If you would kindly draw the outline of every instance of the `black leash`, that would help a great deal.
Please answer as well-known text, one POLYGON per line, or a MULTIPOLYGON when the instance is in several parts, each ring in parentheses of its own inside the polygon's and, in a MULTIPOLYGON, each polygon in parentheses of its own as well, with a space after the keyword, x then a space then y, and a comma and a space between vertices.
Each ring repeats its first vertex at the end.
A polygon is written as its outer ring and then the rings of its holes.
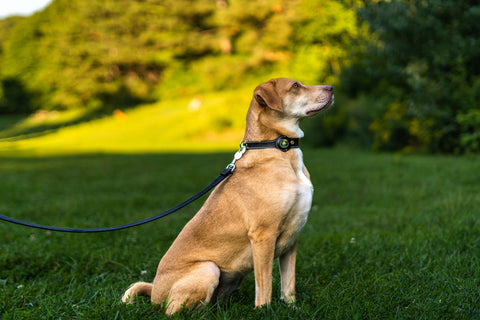
POLYGON ((28 227, 50 231, 74 233, 95 233, 115 231, 129 228, 145 224, 154 221, 177 211, 198 199, 218 185, 221 182, 231 175, 235 169, 235 162, 240 159, 247 150, 252 149, 258 149, 275 148, 285 152, 292 148, 299 148, 299 138, 289 138, 285 136, 281 136, 274 140, 255 142, 249 141, 241 144, 240 150, 235 153, 233 161, 226 167, 212 183, 195 195, 185 201, 170 209, 154 216, 137 222, 117 226, 102 228, 89 228, 85 229, 77 228, 65 228, 41 225, 27 222, 0 215, 0 220, 28 227))
POLYGON ((74 233, 96 233, 114 231, 125 229, 145 224, 166 216, 190 204, 208 192, 233 173, 233 169, 229 165, 211 184, 195 195, 176 206, 162 213, 140 221, 128 224, 111 227, 101 228, 82 229, 55 227, 36 224, 26 222, 0 215, 0 220, 28 227, 52 231, 74 233))

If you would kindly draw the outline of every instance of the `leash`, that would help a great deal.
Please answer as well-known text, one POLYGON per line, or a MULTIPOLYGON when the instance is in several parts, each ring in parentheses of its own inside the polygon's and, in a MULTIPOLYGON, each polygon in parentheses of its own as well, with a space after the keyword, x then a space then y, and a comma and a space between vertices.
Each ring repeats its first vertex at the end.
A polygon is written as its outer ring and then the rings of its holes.
POLYGON ((177 211, 190 204, 204 195, 215 187, 231 175, 232 175, 235 169, 235 162, 241 158, 248 149, 256 149, 275 148, 285 152, 292 148, 299 148, 298 138, 290 138, 282 136, 274 140, 241 143, 240 148, 235 154, 231 163, 221 172, 217 178, 201 191, 185 201, 170 209, 161 213, 146 219, 131 223, 117 226, 102 228, 89 228, 85 229, 77 228, 67 228, 41 225, 27 222, 0 215, 0 220, 11 223, 28 227, 50 231, 72 233, 97 233, 115 231, 138 226, 154 221, 177 211))
POLYGON ((125 229, 145 224, 159 219, 179 210, 193 202, 208 192, 233 173, 233 169, 228 167, 222 171, 216 179, 212 183, 195 195, 185 201, 170 209, 161 213, 146 219, 128 224, 103 228, 92 228, 84 229, 55 227, 36 224, 23 221, 0 215, 0 220, 28 227, 51 231, 73 233, 96 233, 114 231, 125 229))

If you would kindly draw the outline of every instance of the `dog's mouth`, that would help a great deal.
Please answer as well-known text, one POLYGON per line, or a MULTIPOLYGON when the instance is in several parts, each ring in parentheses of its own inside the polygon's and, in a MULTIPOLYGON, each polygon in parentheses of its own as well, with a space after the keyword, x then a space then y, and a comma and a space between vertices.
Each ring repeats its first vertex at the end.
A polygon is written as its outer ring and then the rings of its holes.
POLYGON ((334 96, 332 93, 332 95, 328 101, 324 104, 318 107, 307 111, 306 114, 307 116, 311 116, 316 114, 325 109, 326 109, 334 103, 334 96))

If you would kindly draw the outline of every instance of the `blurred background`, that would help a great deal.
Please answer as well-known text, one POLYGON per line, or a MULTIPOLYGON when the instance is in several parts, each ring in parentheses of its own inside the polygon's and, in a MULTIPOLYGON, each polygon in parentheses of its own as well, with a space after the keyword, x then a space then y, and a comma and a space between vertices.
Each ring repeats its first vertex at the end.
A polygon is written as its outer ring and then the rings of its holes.
POLYGON ((369 150, 462 154, 480 152, 480 3, 472 0, 394 0, 390 1, 362 0, 194 0, 53 0, 44 8, 29 16, 9 16, 0 19, 0 152, 70 153, 81 152, 205 151, 234 150, 243 136, 245 114, 255 86, 274 77, 290 77, 309 85, 326 84, 335 86, 335 105, 322 115, 305 121, 306 143, 314 148, 342 145, 369 150))

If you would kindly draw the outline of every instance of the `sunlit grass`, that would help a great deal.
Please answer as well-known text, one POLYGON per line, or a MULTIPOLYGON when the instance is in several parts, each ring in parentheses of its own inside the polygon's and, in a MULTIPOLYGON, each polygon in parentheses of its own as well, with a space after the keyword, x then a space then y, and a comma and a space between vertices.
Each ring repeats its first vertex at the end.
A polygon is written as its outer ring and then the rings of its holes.
POLYGON ((0 133, 0 152, 10 154, 67 154, 101 152, 185 152, 222 151, 235 149, 243 136, 245 116, 251 96, 251 87, 233 91, 186 97, 171 101, 166 101, 122 111, 116 110, 109 115, 98 119, 69 126, 61 127, 62 123, 74 122, 76 118, 83 117, 82 111, 50 112, 40 112, 25 119, 0 133), (28 132, 37 127, 44 127, 45 131, 36 136, 22 135, 22 132, 28 132))

